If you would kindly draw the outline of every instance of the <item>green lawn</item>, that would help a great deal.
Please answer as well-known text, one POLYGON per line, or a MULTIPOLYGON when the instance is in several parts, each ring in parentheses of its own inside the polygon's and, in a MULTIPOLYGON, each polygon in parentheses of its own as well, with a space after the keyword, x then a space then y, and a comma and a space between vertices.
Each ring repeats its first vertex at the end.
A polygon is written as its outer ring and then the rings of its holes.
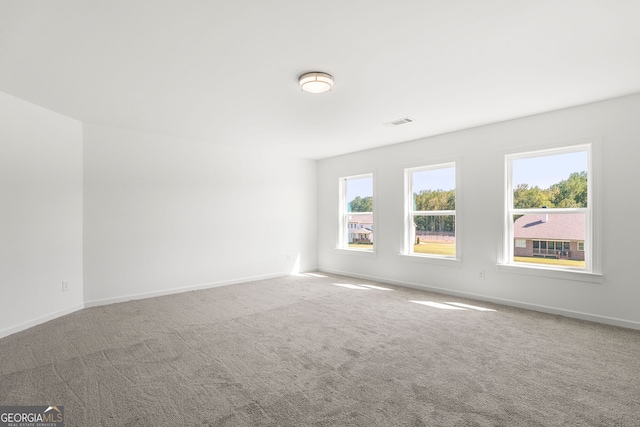
POLYGON ((373 250, 373 244, 358 244, 353 243, 349 244, 350 249, 351 248, 363 250, 369 250, 369 251, 373 250))
MULTIPOLYGON (((414 253, 435 255, 450 256, 455 256, 455 243, 431 242, 421 242, 420 244, 414 245, 414 253)), ((373 244, 349 244, 349 248, 364 250, 373 250, 373 244)))
POLYGON ((414 245, 414 253, 427 254, 434 255, 455 256, 455 250, 456 252, 455 243, 434 242, 428 241, 430 242, 422 242, 419 244, 414 245))
POLYGON ((533 257, 514 257, 514 262, 530 263, 537 264, 557 266, 563 266, 581 268, 585 268, 585 262, 583 261, 570 260, 560 259, 547 258, 533 257))
MULTIPOLYGON (((455 243, 435 242, 421 242, 420 244, 414 245, 414 253, 418 253, 434 255, 451 256, 455 256, 455 243)), ((585 268, 585 261, 567 260, 549 258, 529 257, 514 257, 515 262, 529 263, 553 266, 561 266, 579 268, 585 268)))
MULTIPOLYGON (((414 253, 423 254, 449 256, 455 256, 455 243, 435 242, 422 242, 419 244, 414 245, 414 253)), ((555 266, 561 266, 579 268, 585 268, 585 262, 583 261, 568 260, 548 258, 532 257, 514 257, 514 262, 528 263, 555 266)), ((364 250, 373 250, 373 244, 349 244, 349 248, 364 250)))

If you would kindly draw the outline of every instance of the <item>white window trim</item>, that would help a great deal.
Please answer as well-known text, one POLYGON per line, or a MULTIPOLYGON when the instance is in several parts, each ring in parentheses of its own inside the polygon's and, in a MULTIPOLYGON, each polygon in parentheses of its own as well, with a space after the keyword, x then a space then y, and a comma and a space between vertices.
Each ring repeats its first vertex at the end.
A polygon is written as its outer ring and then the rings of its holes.
POLYGON ((503 196, 503 238, 498 251, 497 271, 596 283, 601 283, 603 279, 600 250, 601 223, 600 219, 601 169, 600 138, 586 138, 580 140, 557 142, 552 145, 540 146, 530 149, 525 148, 514 153, 506 153, 504 157, 503 196), (560 154, 581 151, 588 150, 588 208, 562 209, 552 209, 526 210, 526 213, 580 213, 588 210, 585 220, 585 242, 589 242, 589 252, 585 251, 585 270, 578 270, 513 262, 514 245, 513 228, 510 223, 511 215, 519 213, 518 209, 510 209, 513 204, 513 188, 511 179, 512 173, 512 160, 518 158, 533 157, 552 154, 560 154))
POLYGON ((462 199, 461 181, 461 163, 460 159, 455 159, 435 162, 424 162, 419 166, 413 166, 404 168, 404 197, 405 201, 404 218, 404 239, 402 252, 398 254, 402 260, 414 262, 421 262, 431 264, 461 267, 461 238, 460 226, 462 222, 460 213, 461 209, 460 202, 462 199), (449 167, 454 167, 455 171, 455 179, 456 209, 452 211, 413 211, 413 193, 412 176, 413 172, 440 169, 449 167), (411 251, 412 245, 415 240, 412 231, 412 220, 414 214, 423 215, 455 215, 455 221, 456 253, 454 257, 432 254, 416 254, 411 251))
POLYGON ((462 260, 450 257, 446 257, 434 255, 424 254, 409 254, 401 253, 397 255, 402 261, 406 261, 410 262, 444 266, 451 267, 462 267, 462 260))
POLYGON ((337 253, 348 254, 353 254, 367 256, 376 256, 377 248, 376 239, 374 239, 373 250, 352 248, 348 246, 347 237, 349 232, 347 216, 355 213, 347 212, 346 189, 346 183, 349 179, 372 178, 373 212, 357 212, 356 215, 372 215, 374 219, 374 227, 377 227, 376 222, 376 181, 376 173, 373 171, 371 172, 339 177, 338 179, 339 191, 339 201, 338 232, 335 250, 337 253))
POLYGON ((554 269, 536 266, 537 265, 526 266, 519 264, 498 264, 497 268, 499 272, 515 274, 521 274, 548 278, 568 280, 595 283, 603 283, 603 275, 598 273, 581 271, 572 271, 560 269, 554 269))

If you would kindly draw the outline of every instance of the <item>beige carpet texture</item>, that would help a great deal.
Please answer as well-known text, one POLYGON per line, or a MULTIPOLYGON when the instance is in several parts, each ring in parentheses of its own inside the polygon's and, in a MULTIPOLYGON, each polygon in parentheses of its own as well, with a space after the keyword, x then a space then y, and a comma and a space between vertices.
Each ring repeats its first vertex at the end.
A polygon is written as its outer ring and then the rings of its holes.
POLYGON ((63 405, 67 426, 492 426, 640 426, 640 331, 626 329, 352 278, 320 273, 285 277, 85 309, 0 339, 0 405, 63 405))

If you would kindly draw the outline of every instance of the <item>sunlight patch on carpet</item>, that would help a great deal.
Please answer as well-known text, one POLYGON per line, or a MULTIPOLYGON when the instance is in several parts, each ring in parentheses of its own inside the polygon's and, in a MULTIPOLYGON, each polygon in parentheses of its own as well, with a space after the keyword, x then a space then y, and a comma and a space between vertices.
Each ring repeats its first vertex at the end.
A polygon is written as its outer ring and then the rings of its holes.
POLYGON ((334 286, 344 287, 344 288, 360 290, 371 290, 370 288, 358 285, 351 284, 333 283, 334 286))
POLYGON ((316 273, 305 273, 304 275, 311 277, 321 278, 325 278, 328 277, 328 276, 316 273))
POLYGON ((429 306, 435 308, 446 310, 463 310, 463 311, 467 310, 467 309, 446 304, 430 301, 418 301, 410 300, 410 302, 423 305, 429 306))
POLYGON ((469 310, 494 312, 497 310, 480 307, 472 305, 454 302, 450 302, 442 303, 431 301, 420 301, 410 300, 410 302, 444 310, 460 310, 464 311, 469 310))
POLYGON ((445 303, 448 304, 464 308, 473 309, 471 310, 483 311, 494 312, 497 310, 476 306, 454 302, 449 302, 445 303))
POLYGON ((357 286, 361 286, 373 289, 387 291, 393 291, 393 289, 383 287, 372 285, 365 284, 361 284, 357 286))

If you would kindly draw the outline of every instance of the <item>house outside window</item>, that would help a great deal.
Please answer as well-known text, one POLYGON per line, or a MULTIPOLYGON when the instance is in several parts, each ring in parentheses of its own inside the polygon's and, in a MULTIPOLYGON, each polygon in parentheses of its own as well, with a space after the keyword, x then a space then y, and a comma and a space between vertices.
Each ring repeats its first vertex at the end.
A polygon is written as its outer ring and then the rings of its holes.
POLYGON ((373 201, 373 174, 365 174, 347 177, 343 177, 339 179, 340 197, 340 217, 339 238, 338 247, 342 249, 373 252, 374 248, 374 224, 373 201))
POLYGON ((507 179, 506 186, 506 221, 505 225, 507 264, 558 269, 591 271, 591 253, 584 251, 586 241, 590 240, 592 233, 592 205, 590 144, 571 147, 516 154, 506 156, 507 179))
POLYGON ((425 257, 456 258, 457 254, 456 239, 456 163, 448 163, 405 169, 405 199, 407 215, 405 221, 405 254, 425 257))

